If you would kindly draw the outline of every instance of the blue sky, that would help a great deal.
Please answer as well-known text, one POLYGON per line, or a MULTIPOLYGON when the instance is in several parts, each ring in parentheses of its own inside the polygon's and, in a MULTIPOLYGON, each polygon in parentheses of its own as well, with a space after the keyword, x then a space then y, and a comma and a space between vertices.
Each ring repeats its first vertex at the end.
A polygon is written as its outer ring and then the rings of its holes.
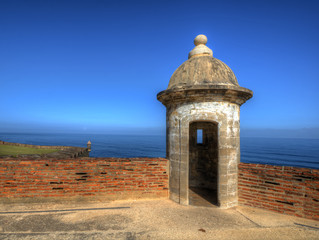
POLYGON ((156 98, 157 93, 167 88, 169 80, 174 71, 186 60, 189 52, 193 47, 193 38, 199 34, 205 34, 208 38, 207 45, 213 50, 214 56, 227 64, 234 72, 241 86, 254 90, 254 97, 241 107, 241 129, 309 129, 319 132, 319 5, 318 1, 136 1, 44 1, 13 1, 0 0, 0 132, 95 132, 99 133, 135 129, 139 131, 150 132, 165 128, 165 108, 156 98))

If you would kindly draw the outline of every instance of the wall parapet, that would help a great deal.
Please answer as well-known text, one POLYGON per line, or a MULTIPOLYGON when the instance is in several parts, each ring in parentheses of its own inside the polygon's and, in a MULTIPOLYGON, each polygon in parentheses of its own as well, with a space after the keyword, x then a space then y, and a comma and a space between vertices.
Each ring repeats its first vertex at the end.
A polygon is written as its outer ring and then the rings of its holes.
POLYGON ((239 166, 238 184, 239 192, 239 203, 243 205, 265 209, 285 214, 317 220, 319 220, 319 169, 313 169, 293 167, 283 166, 277 166, 260 164, 240 163, 239 166))
POLYGON ((0 159, 0 203, 25 202, 60 201, 79 200, 99 200, 103 201, 127 199, 168 198, 168 160, 161 158, 99 158, 55 159, 33 159, 33 160, 17 158, 18 159, 0 159))

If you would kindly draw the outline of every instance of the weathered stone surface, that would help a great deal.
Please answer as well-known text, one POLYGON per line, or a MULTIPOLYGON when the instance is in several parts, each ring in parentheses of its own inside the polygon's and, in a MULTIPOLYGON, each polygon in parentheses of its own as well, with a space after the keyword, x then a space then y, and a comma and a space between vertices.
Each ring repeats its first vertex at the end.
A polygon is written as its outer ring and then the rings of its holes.
POLYGON ((204 85, 219 84, 235 85, 238 86, 238 82, 234 74, 231 70, 226 64, 219 60, 210 56, 202 56, 198 57, 194 57, 190 59, 181 65, 174 73, 171 79, 169 84, 168 89, 178 88, 179 87, 199 85, 202 86, 204 85))

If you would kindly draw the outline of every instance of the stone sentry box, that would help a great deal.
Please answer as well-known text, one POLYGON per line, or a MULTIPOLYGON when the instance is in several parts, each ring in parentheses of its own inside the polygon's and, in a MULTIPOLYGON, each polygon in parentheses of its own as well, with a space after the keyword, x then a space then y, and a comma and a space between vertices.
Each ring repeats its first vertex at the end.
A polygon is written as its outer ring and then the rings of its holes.
POLYGON ((188 60, 175 71, 170 80, 167 90, 158 93, 157 98, 167 107, 167 141, 167 157, 170 161, 169 190, 171 199, 183 205, 188 205, 196 202, 192 196, 201 196, 213 204, 222 208, 229 208, 238 205, 238 164, 240 160, 240 106, 253 96, 252 90, 240 87, 234 74, 230 68, 221 61, 213 57, 212 50, 206 46, 207 38, 203 35, 198 35, 194 41, 195 47, 189 54, 188 60))

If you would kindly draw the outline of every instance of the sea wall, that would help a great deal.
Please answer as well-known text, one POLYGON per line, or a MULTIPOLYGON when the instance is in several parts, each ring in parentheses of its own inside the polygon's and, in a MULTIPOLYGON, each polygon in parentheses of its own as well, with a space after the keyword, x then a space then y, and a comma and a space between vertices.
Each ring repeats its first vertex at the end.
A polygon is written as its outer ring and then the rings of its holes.
POLYGON ((23 147, 27 147, 41 149, 57 149, 61 150, 69 148, 72 148, 69 146, 52 146, 36 145, 27 144, 17 143, 1 141, 0 139, 0 146, 1 144, 5 145, 18 146, 23 147))
POLYGON ((160 158, 77 158, 75 159, 0 159, 0 203, 25 202, 62 201, 77 200, 75 201, 99 200, 103 201, 127 199, 168 198, 168 160, 160 158))
POLYGON ((319 170, 303 168, 257 164, 239 163, 239 177, 238 181, 239 193, 239 204, 249 206, 261 208, 281 213, 312 219, 319 220, 319 170))
MULTIPOLYGON (((39 149, 58 149, 59 151, 51 153, 45 154, 21 154, 17 157, 29 158, 27 159, 46 158, 52 158, 59 159, 72 158, 85 157, 89 157, 90 149, 88 145, 88 148, 79 147, 67 146, 51 146, 35 145, 16 143, 1 141, 0 139, 0 145, 6 145, 24 147, 39 149)), ((0 158, 10 158, 14 157, 9 155, 7 156, 0 156, 0 158)))

